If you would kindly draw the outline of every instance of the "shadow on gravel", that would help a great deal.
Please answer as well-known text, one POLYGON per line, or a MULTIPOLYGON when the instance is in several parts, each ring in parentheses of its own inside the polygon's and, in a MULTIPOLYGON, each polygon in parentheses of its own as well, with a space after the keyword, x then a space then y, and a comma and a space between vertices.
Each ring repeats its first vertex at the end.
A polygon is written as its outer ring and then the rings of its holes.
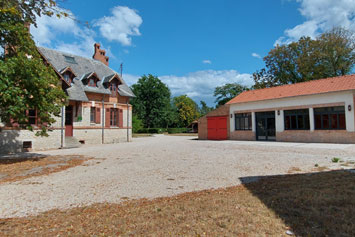
POLYGON ((0 155, 0 165, 6 165, 11 164, 28 161, 38 161, 44 158, 49 157, 42 154, 32 153, 18 153, 15 155, 0 155))
POLYGON ((280 217, 296 236, 355 236, 355 224, 354 220, 355 212, 355 170, 350 170, 346 171, 334 171, 314 173, 273 176, 265 176, 247 177, 239 178, 247 189, 280 217))

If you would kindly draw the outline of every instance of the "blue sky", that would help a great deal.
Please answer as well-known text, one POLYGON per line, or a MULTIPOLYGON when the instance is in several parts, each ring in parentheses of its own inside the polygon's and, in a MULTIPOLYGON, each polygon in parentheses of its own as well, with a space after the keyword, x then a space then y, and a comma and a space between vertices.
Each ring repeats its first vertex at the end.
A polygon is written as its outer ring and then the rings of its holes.
POLYGON ((210 105, 214 104, 213 91, 215 87, 230 82, 237 82, 247 85, 252 85, 251 74, 264 66, 262 59, 276 43, 281 44, 291 42, 304 35, 315 37, 320 33, 335 26, 342 26, 355 31, 355 0, 226 0, 149 0, 106 0, 102 1, 90 0, 66 0, 59 6, 68 10, 77 21, 44 17, 38 18, 38 28, 32 27, 31 31, 37 44, 43 46, 91 58, 93 51, 93 42, 100 42, 110 58, 110 67, 118 71, 120 63, 124 63, 124 80, 131 85, 143 74, 152 74, 157 76, 171 88, 173 96, 186 94, 198 102, 203 99, 210 105), (88 21, 90 28, 81 23, 88 21))

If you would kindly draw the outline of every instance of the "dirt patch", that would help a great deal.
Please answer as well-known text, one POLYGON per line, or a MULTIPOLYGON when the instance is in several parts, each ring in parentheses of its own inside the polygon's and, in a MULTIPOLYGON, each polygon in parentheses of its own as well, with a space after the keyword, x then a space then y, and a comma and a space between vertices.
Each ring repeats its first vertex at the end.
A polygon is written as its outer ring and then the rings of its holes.
POLYGON ((57 235, 94 236, 175 236, 179 235, 202 236, 284 236, 287 230, 298 236, 355 236, 355 227, 353 222, 355 199, 355 189, 352 185, 355 181, 355 176, 352 172, 340 171, 318 173, 275 176, 268 178, 261 178, 259 182, 250 183, 230 188, 187 193, 167 198, 160 198, 152 200, 143 199, 123 202, 123 204, 96 204, 91 206, 71 209, 65 211, 53 210, 33 217, 5 219, 0 220, 0 232, 8 236, 15 236, 19 234, 29 236, 53 236, 57 235))
POLYGON ((72 155, 68 156, 39 156, 24 158, 20 158, 16 157, 12 158, 0 158, 0 183, 16 181, 26 179, 30 177, 36 176, 47 175, 54 172, 58 172, 76 166, 83 164, 83 162, 89 160, 90 158, 82 156, 76 155, 72 155))

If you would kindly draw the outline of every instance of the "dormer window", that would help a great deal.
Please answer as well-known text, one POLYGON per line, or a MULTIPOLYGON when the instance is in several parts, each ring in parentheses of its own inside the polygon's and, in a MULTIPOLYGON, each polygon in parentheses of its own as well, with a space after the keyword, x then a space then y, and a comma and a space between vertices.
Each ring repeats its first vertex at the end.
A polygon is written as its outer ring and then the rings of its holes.
POLYGON ((118 87, 116 82, 112 82, 110 85, 111 96, 116 96, 117 95, 118 87))
POLYGON ((89 79, 88 86, 95 87, 97 86, 97 80, 96 82, 95 77, 94 79, 93 77, 89 79))
POLYGON ((69 72, 66 72, 63 76, 66 82, 67 81, 70 85, 71 81, 71 76, 69 72))

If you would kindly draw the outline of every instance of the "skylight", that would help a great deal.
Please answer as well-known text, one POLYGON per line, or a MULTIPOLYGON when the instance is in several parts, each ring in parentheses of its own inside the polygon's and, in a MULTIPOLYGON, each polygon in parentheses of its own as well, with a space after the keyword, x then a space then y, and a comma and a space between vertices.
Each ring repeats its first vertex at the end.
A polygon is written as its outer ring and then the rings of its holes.
POLYGON ((65 61, 69 63, 76 64, 75 58, 70 56, 63 55, 65 59, 65 61))

